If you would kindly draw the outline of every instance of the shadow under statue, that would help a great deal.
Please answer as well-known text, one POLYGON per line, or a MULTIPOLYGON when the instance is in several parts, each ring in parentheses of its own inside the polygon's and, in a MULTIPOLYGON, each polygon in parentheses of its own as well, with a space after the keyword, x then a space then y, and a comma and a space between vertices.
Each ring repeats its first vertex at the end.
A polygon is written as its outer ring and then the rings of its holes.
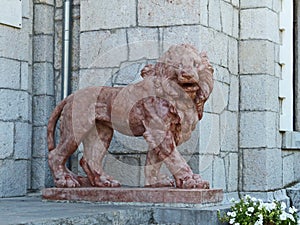
MULTIPOLYGON (((213 90, 213 70, 205 52, 199 53, 196 48, 188 44, 173 45, 160 57, 155 65, 146 65, 141 72, 142 81, 123 87, 89 87, 78 91, 61 101, 56 107, 50 117, 48 125, 48 134, 49 164, 57 189, 68 189, 93 187, 95 191, 108 190, 102 187, 109 188, 109 192, 104 194, 120 193, 118 195, 130 196, 128 188, 114 188, 120 186, 120 183, 104 172, 102 162, 112 139, 114 129, 125 135, 136 136, 143 136, 148 144, 146 163, 144 168, 145 178, 145 188, 139 188, 149 192, 156 193, 158 189, 173 191, 177 196, 181 189, 193 190, 191 194, 191 198, 197 197, 195 193, 202 195, 204 190, 210 190, 208 181, 203 180, 200 175, 193 173, 190 167, 178 151, 176 147, 189 139, 198 121, 202 119, 204 104, 213 90), (84 151, 80 163, 87 177, 78 176, 70 171, 65 165, 67 160, 76 150, 80 143, 83 143, 84 151), (59 118, 61 119, 60 126, 60 141, 55 147, 54 136, 55 126, 59 118), (160 173, 160 168, 164 162, 174 179, 160 173)), ((51 196, 44 193, 44 197, 51 196)))

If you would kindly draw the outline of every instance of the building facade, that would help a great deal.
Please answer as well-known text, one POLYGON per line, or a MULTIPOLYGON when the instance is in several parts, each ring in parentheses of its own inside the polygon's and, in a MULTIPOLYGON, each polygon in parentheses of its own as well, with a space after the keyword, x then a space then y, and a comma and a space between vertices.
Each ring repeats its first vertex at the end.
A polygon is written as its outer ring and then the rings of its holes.
MULTIPOLYGON (((47 150, 46 133, 48 117, 63 95, 91 85, 123 86, 141 79, 138 72, 148 63, 152 63, 173 44, 186 43, 192 44, 202 51, 206 51, 215 70, 215 87, 205 108, 204 116, 189 142, 179 148, 194 171, 210 182, 213 188, 222 188, 228 198, 237 197, 238 193, 251 193, 264 198, 280 194, 285 197, 284 189, 300 181, 300 145, 299 128, 300 108, 297 100, 299 95, 298 62, 298 23, 294 23, 300 15, 297 1, 277 0, 154 0, 150 1, 134 0, 119 1, 75 0, 71 1, 55 0, 22 0, 22 27, 16 27, 0 20, 0 53, 0 197, 20 196, 53 185, 47 162, 47 150), (67 1, 71 3, 70 18, 64 6, 67 1), (64 22, 67 16, 70 20, 70 30, 64 22), (67 77, 69 86, 62 82, 67 77)), ((147 147, 143 139, 126 137, 116 132, 105 161, 106 171, 127 186, 143 186, 143 168, 147 147)), ((80 173, 78 162, 82 150, 81 146, 69 163, 73 170, 80 173)))

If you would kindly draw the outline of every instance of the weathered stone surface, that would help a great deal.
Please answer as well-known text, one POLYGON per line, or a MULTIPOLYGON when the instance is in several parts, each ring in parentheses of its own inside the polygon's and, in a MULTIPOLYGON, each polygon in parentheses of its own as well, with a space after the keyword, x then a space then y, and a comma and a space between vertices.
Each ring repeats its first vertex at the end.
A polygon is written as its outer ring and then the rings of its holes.
POLYGON ((273 171, 282 171, 282 166, 281 149, 243 149, 243 191, 260 191, 273 190, 281 187, 282 183, 282 173, 277 173, 273 171))
POLYGON ((229 85, 225 83, 221 82, 215 81, 214 90, 212 93, 212 94, 209 101, 212 113, 220 114, 227 108, 229 93, 229 85))
POLYGON ((35 95, 54 95, 54 74, 53 65, 50 63, 35 63, 33 67, 33 72, 35 76, 33 78, 33 90, 35 95))
POLYGON ((31 29, 32 29, 31 25, 28 20, 28 22, 23 23, 22 28, 23 29, 14 29, 8 26, 0 26, 1 39, 0 44, 0 57, 22 60, 23 61, 27 61, 30 52, 29 45, 30 42, 29 35, 31 33, 31 29))
POLYGON ((112 67, 116 67, 120 65, 120 63, 127 60, 128 52, 126 36, 126 29, 120 29, 113 31, 105 31, 85 32, 80 35, 80 68, 95 68, 112 67))
POLYGON ((52 96, 48 96, 42 95, 44 96, 34 96, 33 99, 33 124, 36 126, 41 126, 46 125, 52 109, 54 105, 54 99, 52 96))
POLYGON ((17 159, 30 159, 31 154, 32 132, 32 125, 28 123, 20 123, 16 122, 15 125, 14 145, 14 158, 17 159))
POLYGON ((230 74, 228 69, 221 66, 215 66, 214 71, 214 79, 221 82, 222 83, 230 84, 230 74))
POLYGON ((283 185, 286 186, 294 182, 295 178, 294 167, 294 161, 295 157, 293 153, 289 152, 283 152, 282 157, 283 155, 283 169, 283 185))
POLYGON ((79 83, 78 85, 80 89, 83 88, 90 86, 111 86, 112 84, 112 69, 81 69, 80 72, 79 83))
POLYGON ((238 179, 239 173, 238 175, 239 167, 238 169, 239 162, 238 157, 238 153, 229 153, 224 159, 225 163, 226 177, 225 176, 226 182, 226 191, 229 192, 234 192, 238 191, 239 177, 238 179))
POLYGON ((45 157, 37 158, 33 157, 31 161, 31 188, 34 190, 40 190, 45 187, 52 187, 53 185, 53 178, 52 178, 48 163, 48 161, 45 157))
POLYGON ((143 61, 134 62, 122 63, 119 69, 114 70, 113 75, 112 82, 113 86, 120 85, 125 85, 123 86, 130 84, 135 83, 142 80, 141 71, 149 62, 145 60, 141 60, 143 61))
POLYGON ((274 112, 242 112, 240 116, 240 147, 246 148, 269 147, 267 148, 277 147, 278 133, 277 126, 274 125, 278 119, 278 114, 274 112))
POLYGON ((203 118, 200 124, 200 138, 199 142, 200 148, 200 154, 218 154, 220 151, 220 129, 219 116, 215 114, 207 113, 205 114, 204 114, 203 118))
POLYGON ((104 161, 104 171, 115 179, 119 181, 121 185, 130 186, 139 186, 140 176, 140 172, 143 172, 143 167, 139 166, 142 164, 140 164, 139 155, 135 156, 131 155, 118 156, 114 156, 110 154, 107 154, 104 161))
POLYGON ((48 62, 53 63, 53 53, 54 55, 53 49, 53 45, 54 45, 53 41, 53 37, 50 35, 37 35, 36 37, 35 35, 33 39, 34 43, 34 61, 37 62, 48 62))
POLYGON ((138 25, 143 26, 161 26, 174 25, 191 24, 195 24, 199 23, 200 19, 200 1, 190 0, 183 1, 179 0, 166 1, 162 0, 148 1, 138 0, 138 25))
POLYGON ((243 8, 252 8, 263 7, 272 8, 273 4, 272 1, 266 0, 254 0, 250 1, 246 0, 241 0, 240 3, 240 7, 243 8))
POLYGON ((240 19, 241 17, 241 26, 240 24, 241 29, 240 33, 242 39, 263 39, 275 42, 279 42, 279 34, 278 30, 279 30, 278 19, 278 14, 271 10, 266 8, 257 8, 253 9, 249 9, 241 10, 240 19), (274 29, 274 28, 278 28, 278 29, 274 29))
POLYGON ((30 94, 32 91, 32 67, 27 63, 29 62, 21 62, 21 89, 24 90, 28 91, 30 94))
POLYGON ((80 7, 81 15, 81 31, 95 30, 104 29, 110 29, 124 27, 130 27, 136 25, 136 0, 128 0, 125 2, 121 0, 107 0, 103 1, 93 0, 86 1, 81 1, 80 7))
POLYGON ((168 209, 158 210, 160 209, 155 210, 153 215, 155 223, 156 224, 181 225, 179 224, 186 225, 220 225, 225 223, 220 222, 217 215, 218 210, 219 208, 221 215, 225 214, 229 207, 229 205, 226 206, 219 206, 203 208, 198 211, 199 210, 196 211, 188 209, 182 209, 178 210, 174 209, 168 209))
POLYGON ((208 0, 201 0, 200 3, 200 24, 206 26, 208 26, 208 0))
POLYGON ((4 224, 18 225, 16 224, 33 225, 82 224, 97 225, 101 224, 136 225, 162 224, 167 225, 222 225, 218 220, 217 213, 220 209, 222 215, 229 209, 230 205, 222 205, 204 206, 198 207, 193 204, 164 204, 142 203, 105 203, 101 204, 97 203, 87 203, 42 201, 39 196, 30 197, 7 199, 0 199, 0 212, 0 221, 4 224))
POLYGON ((243 74, 265 74, 274 75, 275 68, 274 65, 275 65, 274 58, 275 51, 274 44, 268 41, 256 40, 249 40, 245 41, 241 41, 239 50, 240 54, 239 59, 240 57, 240 73, 243 74))
POLYGON ((128 40, 129 56, 129 60, 136 60, 144 58, 151 59, 155 59, 159 57, 159 39, 158 30, 157 28, 151 29, 153 28, 138 28, 134 29, 129 29, 127 30, 128 40))
POLYGON ((16 161, 12 160, 0 160, 0 197, 4 197, 21 196, 26 194, 27 188, 27 161, 25 160, 20 160, 16 161))
POLYGON ((200 41, 199 49, 202 51, 206 51, 211 62, 224 67, 228 67, 228 51, 229 53, 228 44, 228 37, 225 33, 219 32, 213 29, 200 26, 199 25, 200 31, 200 36, 199 43, 200 41), (217 49, 216 46, 220 46, 217 49))
POLYGON ((20 62, 16 60, 7 59, 3 58, 0 58, 0 80, 1 80, 0 84, 0 88, 9 88, 16 89, 20 88, 20 78, 21 80, 20 71, 20 62))
POLYGON ((44 199, 51 200, 66 200, 81 201, 104 202, 138 202, 161 203, 187 203, 194 204, 217 203, 222 201, 223 197, 223 191, 219 189, 211 189, 207 190, 201 189, 184 189, 162 188, 47 188, 49 189, 44 189, 42 194, 44 199))
POLYGON ((237 40, 233 38, 229 38, 228 41, 228 56, 227 54, 228 62, 228 70, 229 70, 231 74, 237 75, 239 73, 238 69, 238 65, 239 64, 235 63, 239 61, 238 54, 239 54, 238 47, 238 42, 237 40))
POLYGON ((42 126, 38 127, 33 127, 33 142, 32 157, 46 157, 48 153, 47 144, 47 139, 45 138, 47 135, 47 127, 45 126, 42 126))
POLYGON ((237 152, 238 150, 238 113, 235 112, 225 111, 221 114, 220 119, 220 134, 221 146, 221 150, 224 151, 237 152))
MULTIPOLYGON (((204 42, 200 38, 199 40, 199 36, 201 31, 201 26, 197 25, 193 26, 179 26, 163 28, 162 31, 162 38, 163 42, 162 43, 163 47, 163 51, 166 51, 171 45, 183 43, 189 43, 195 46, 201 50, 200 43, 204 42)), ((211 57, 209 54, 209 58, 211 59, 211 57)))
POLYGON ((3 120, 11 120, 26 121, 30 121, 31 119, 31 104, 29 100, 30 98, 29 94, 27 92, 11 90, 7 89, 1 89, 0 92, 0 118, 3 120))
POLYGON ((291 203, 295 208, 299 209, 300 207, 300 184, 298 184, 290 188, 287 188, 286 193, 287 191, 287 194, 291 201, 291 203))
POLYGON ((236 113, 239 109, 239 107, 240 101, 239 103, 240 85, 240 81, 238 76, 233 75, 231 76, 230 77, 230 82, 229 93, 228 106, 228 110, 232 111, 236 111, 236 113))
POLYGON ((235 23, 235 24, 233 23, 234 21, 233 7, 232 4, 222 1, 220 3, 221 15, 222 27, 222 31, 227 34, 233 36, 233 32, 234 26, 236 26, 239 24, 235 23))
POLYGON ((226 189, 226 179, 225 164, 224 159, 219 157, 215 157, 213 163, 213 172, 214 174, 218 174, 218 176, 214 176, 213 179, 212 188, 215 188, 226 189))
POLYGON ((0 131, 1 129, 0 138, 0 159, 4 159, 10 156, 12 156, 13 152, 13 146, 14 138, 13 140, 14 134, 14 124, 10 122, 0 122, 0 131))
POLYGON ((34 20, 34 33, 37 34, 53 34, 54 13, 54 7, 49 5, 43 4, 36 4, 34 8, 34 15, 35 13, 34 20))
POLYGON ((263 75, 244 75, 240 77, 240 86, 241 84, 240 93, 241 94, 240 101, 240 110, 252 110, 261 111, 266 110, 275 112, 278 111, 278 107, 279 107, 278 103, 279 89, 279 83, 277 78, 273 76, 263 75))
POLYGON ((54 0, 33 0, 34 3, 39 4, 43 4, 54 5, 54 0))
POLYGON ((209 13, 209 27, 210 27, 216 30, 221 31, 221 8, 220 4, 221 0, 210 0, 209 3, 208 7, 209 13))

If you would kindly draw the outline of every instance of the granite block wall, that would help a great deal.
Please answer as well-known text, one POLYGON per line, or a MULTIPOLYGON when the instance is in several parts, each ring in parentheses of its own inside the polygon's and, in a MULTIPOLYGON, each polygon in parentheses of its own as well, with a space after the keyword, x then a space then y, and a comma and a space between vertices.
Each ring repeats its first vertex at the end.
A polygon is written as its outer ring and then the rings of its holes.
POLYGON ((38 190, 44 187, 52 184, 52 180, 47 161, 48 152, 46 139, 48 118, 55 105, 54 78, 54 60, 55 56, 54 47, 54 23, 55 1, 51 0, 42 1, 36 0, 33 6, 34 13, 33 36, 33 82, 32 86, 33 90, 33 104, 32 108, 33 124, 33 130, 31 168, 31 190, 38 190))
POLYGON ((32 24, 33 20, 32 7, 32 2, 29 0, 24 0, 22 6, 22 28, 20 29, 0 24, 0 91, 0 197, 22 196, 26 194, 27 190, 30 186, 30 168, 32 128, 32 117, 31 113, 32 101, 32 74, 31 70, 32 66, 32 60, 31 56, 32 50, 32 24))

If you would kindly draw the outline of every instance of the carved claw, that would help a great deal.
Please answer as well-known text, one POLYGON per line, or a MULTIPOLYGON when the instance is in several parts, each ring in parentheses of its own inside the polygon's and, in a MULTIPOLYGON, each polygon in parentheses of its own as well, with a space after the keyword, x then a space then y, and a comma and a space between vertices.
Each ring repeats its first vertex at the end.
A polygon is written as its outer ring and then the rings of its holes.
POLYGON ((95 176, 95 181, 94 186, 101 187, 120 187, 121 185, 117 180, 113 180, 111 176, 105 175, 101 175, 96 177, 95 176))
POLYGON ((121 185, 118 181, 113 179, 111 176, 104 174, 100 174, 96 172, 97 171, 91 169, 87 162, 84 158, 81 158, 80 163, 81 166, 84 170, 88 176, 88 178, 92 186, 101 187, 120 187, 121 185))
POLYGON ((73 174, 64 174, 62 177, 61 175, 59 179, 55 179, 55 183, 56 187, 65 188, 65 187, 70 188, 80 187, 81 186, 77 179, 73 176, 71 175, 73 174))
POLYGON ((152 177, 150 182, 147 182, 149 183, 144 186, 146 187, 151 187, 155 188, 162 187, 175 187, 175 181, 169 177, 165 175, 160 174, 158 177, 152 177))
POLYGON ((192 177, 186 177, 183 181, 179 182, 177 182, 177 187, 181 188, 190 189, 196 188, 199 189, 209 189, 209 182, 204 180, 202 180, 201 176, 197 174, 193 174, 192 177))

